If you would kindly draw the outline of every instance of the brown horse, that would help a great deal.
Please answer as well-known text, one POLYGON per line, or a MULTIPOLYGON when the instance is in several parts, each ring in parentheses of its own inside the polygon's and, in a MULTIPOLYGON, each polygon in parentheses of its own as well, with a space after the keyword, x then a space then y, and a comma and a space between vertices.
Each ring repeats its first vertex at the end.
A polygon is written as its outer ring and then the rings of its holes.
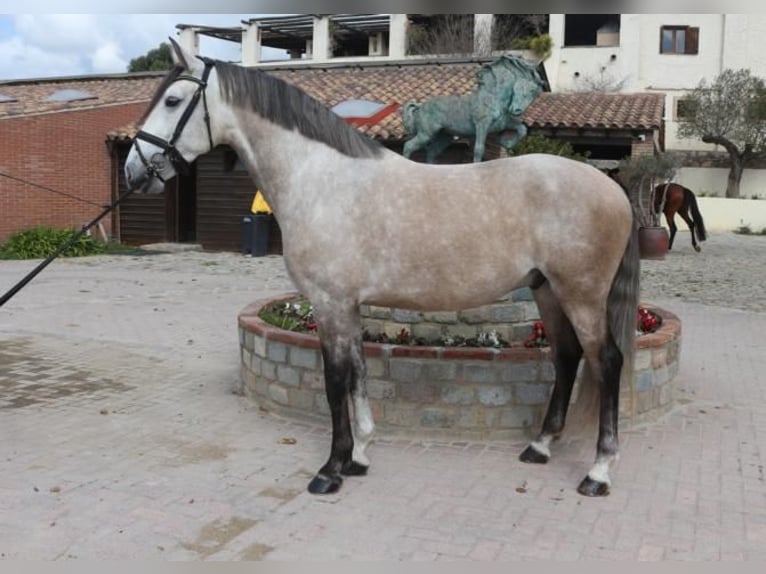
POLYGON ((706 240, 706 232, 703 220, 699 210, 695 195, 691 190, 677 183, 664 183, 656 186, 654 190, 654 203, 653 208, 655 213, 663 212, 670 230, 669 249, 672 249, 673 242, 677 229, 674 219, 676 213, 686 222, 690 230, 692 246, 698 253, 701 249, 697 242, 697 238, 701 242, 706 240))

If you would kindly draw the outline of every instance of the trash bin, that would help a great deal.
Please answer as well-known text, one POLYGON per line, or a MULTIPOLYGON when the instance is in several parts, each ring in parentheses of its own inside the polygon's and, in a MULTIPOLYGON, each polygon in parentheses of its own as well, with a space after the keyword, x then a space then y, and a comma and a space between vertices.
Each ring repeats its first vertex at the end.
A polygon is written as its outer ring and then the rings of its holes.
POLYGON ((266 255, 268 251, 270 228, 270 223, 271 215, 264 213, 258 213, 244 216, 242 220, 242 255, 250 253, 252 257, 262 256, 266 255))

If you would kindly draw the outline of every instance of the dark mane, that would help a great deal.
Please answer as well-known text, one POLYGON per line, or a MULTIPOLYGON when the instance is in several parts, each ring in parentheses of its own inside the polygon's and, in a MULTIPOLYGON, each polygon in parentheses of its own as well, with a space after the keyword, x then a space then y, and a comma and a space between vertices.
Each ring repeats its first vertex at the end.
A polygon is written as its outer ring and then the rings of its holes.
POLYGON ((267 119, 289 130, 296 129, 306 137, 325 144, 348 156, 356 158, 371 158, 380 156, 384 148, 377 142, 359 132, 317 101, 295 86, 259 70, 216 61, 215 68, 217 72, 223 98, 237 106, 252 110, 267 119))
POLYGON ((173 83, 184 70, 180 65, 175 65, 163 79, 153 96, 144 113, 139 120, 138 125, 142 125, 148 115, 154 108, 158 102, 163 96, 168 87, 173 83))

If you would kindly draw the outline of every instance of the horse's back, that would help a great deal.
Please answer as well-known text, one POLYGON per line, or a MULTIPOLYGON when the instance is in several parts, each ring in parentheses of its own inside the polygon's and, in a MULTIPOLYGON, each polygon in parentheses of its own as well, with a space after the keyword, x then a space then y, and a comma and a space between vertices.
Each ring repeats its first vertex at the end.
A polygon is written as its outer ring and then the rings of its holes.
POLYGON ((585 285, 600 274, 599 283, 609 285, 625 248, 632 224, 632 210, 620 186, 591 166, 556 156, 533 154, 473 164, 447 165, 429 165, 407 162, 392 166, 380 183, 387 193, 367 197, 359 227, 344 237, 356 237, 366 245, 359 252, 369 253, 384 271, 364 289, 373 302, 402 306, 435 304, 441 308, 459 308, 495 298, 523 284, 529 273, 538 270, 550 278, 569 276, 585 285), (371 237, 373 229, 381 229, 377 240, 371 237))

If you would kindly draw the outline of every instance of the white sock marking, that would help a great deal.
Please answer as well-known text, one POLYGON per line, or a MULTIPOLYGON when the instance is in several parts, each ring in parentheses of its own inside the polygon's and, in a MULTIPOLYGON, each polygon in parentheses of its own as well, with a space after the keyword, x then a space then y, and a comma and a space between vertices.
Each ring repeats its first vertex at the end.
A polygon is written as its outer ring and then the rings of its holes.
POLYGON ((539 453, 549 458, 551 457, 551 452, 549 446, 551 442, 552 438, 551 436, 542 436, 537 440, 530 443, 530 446, 539 453))
POLYGON ((352 454, 352 460, 365 466, 370 466, 370 461, 365 452, 367 447, 374 432, 374 422, 367 398, 360 396, 352 396, 353 414, 353 419, 352 432, 354 443, 352 454))
POLYGON ((611 484, 609 473, 611 465, 618 457, 618 455, 611 455, 613 456, 606 457, 596 461, 595 465, 589 470, 588 477, 592 480, 609 485, 611 484))

